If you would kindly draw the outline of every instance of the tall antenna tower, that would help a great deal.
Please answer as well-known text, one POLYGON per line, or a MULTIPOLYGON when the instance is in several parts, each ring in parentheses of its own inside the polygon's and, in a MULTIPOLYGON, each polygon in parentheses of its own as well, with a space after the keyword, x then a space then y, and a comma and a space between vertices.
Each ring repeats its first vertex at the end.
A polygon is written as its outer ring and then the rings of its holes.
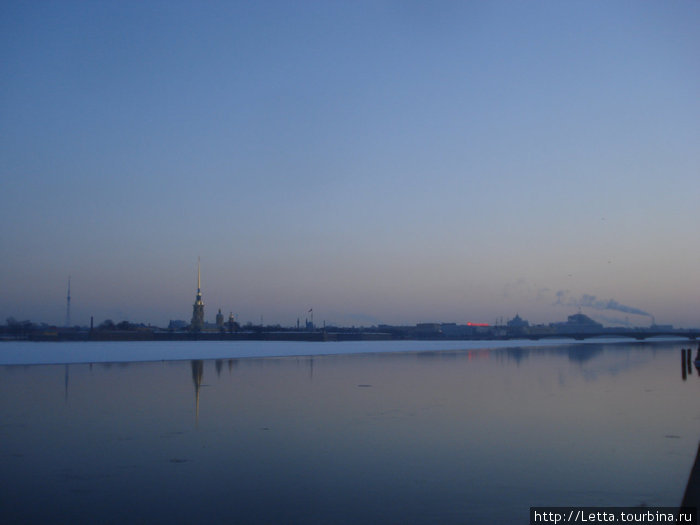
POLYGON ((70 328, 71 324, 70 305, 71 300, 70 291, 70 286, 71 278, 69 275, 68 282, 67 298, 66 309, 65 326, 70 328))

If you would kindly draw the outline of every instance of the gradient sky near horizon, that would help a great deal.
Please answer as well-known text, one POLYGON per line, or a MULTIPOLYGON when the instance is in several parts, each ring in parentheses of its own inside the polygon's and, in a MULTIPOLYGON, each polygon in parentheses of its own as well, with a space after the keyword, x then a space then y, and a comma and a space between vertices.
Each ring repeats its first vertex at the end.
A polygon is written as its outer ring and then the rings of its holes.
POLYGON ((71 275, 72 323, 86 325, 91 317, 166 325, 169 319, 190 319, 196 288, 197 256, 201 257, 205 317, 212 322, 218 308, 245 321, 291 325, 313 308, 315 321, 351 325, 429 322, 492 322, 518 314, 532 322, 562 321, 578 309, 607 324, 647 325, 651 322, 700 327, 700 1, 608 1, 486 1, 96 2, 4 1, 0 7, 0 247, 0 316, 63 324, 67 281, 71 275))

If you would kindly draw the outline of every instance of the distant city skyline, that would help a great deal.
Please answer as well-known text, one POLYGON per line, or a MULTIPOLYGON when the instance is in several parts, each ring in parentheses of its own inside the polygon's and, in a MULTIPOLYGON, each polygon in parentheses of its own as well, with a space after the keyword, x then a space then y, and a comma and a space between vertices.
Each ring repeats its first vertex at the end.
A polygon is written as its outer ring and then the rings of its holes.
MULTIPOLYGON (((579 313, 583 313, 605 325, 626 326, 643 326, 656 324, 655 317, 647 312, 619 303, 614 300, 599 300, 596 296, 586 295, 579 298, 573 297, 566 291, 560 291, 556 293, 557 301, 551 306, 560 306, 579 313), (640 320, 648 322, 634 322, 634 319, 640 320), (625 315, 624 319, 614 315, 625 315)), ((498 316, 488 323, 481 315, 481 321, 451 317, 449 321, 435 318, 395 323, 388 323, 376 318, 364 317, 358 315, 345 322, 322 320, 318 326, 328 325, 347 326, 368 326, 384 324, 404 324, 411 325, 423 322, 496 325, 504 325, 514 318, 528 323, 527 315, 521 316, 519 311, 514 314, 498 316)), ((197 279, 196 294, 191 319, 188 323, 184 318, 171 318, 166 322, 154 323, 151 319, 117 318, 98 319, 97 323, 107 320, 118 322, 122 320, 165 327, 172 321, 184 322, 189 325, 195 326, 195 330, 201 330, 205 324, 214 325, 216 317, 221 314, 222 307, 216 307, 214 316, 210 319, 205 308, 201 283, 201 259, 197 258, 197 279)), ((304 326, 308 322, 314 324, 312 307, 297 317, 295 322, 264 321, 264 313, 257 320, 251 319, 244 321, 231 311, 230 314, 238 323, 260 325, 280 325, 288 327, 298 325, 304 326)), ((87 326, 87 323, 71 323, 70 310, 71 298, 69 276, 66 300, 66 314, 64 326, 87 326)), ((531 324, 547 324, 559 322, 560 318, 546 321, 538 321, 531 324)), ((27 319, 37 323, 47 323, 42 319, 27 319)), ((48 322, 47 324, 61 324, 48 322)), ((14 319, 18 321, 25 319, 14 319)))
POLYGON ((0 117, 0 290, 0 322, 10 317, 62 325, 69 313, 73 325, 108 319, 166 325, 170 319, 191 320, 197 257, 201 256, 205 320, 211 322, 219 308, 241 322, 292 325, 313 307, 315 321, 344 325, 486 322, 519 314, 533 323, 559 322, 579 310, 606 324, 700 326, 700 246, 697 242, 697 198, 700 194, 700 2, 509 2, 228 2, 28 3, 10 0, 0 6, 0 117))

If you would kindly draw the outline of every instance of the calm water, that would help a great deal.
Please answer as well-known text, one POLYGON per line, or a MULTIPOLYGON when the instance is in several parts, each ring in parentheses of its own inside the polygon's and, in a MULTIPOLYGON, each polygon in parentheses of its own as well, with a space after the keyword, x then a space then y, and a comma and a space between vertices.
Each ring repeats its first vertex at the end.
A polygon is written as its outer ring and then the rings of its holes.
POLYGON ((683 378, 680 353, 685 341, 648 344, 593 344, 547 347, 406 353, 140 363, 3 366, 0 372, 0 518, 3 523, 210 523, 528 523, 529 506, 578 505, 594 506, 679 505, 700 438, 699 375, 695 367, 683 378))

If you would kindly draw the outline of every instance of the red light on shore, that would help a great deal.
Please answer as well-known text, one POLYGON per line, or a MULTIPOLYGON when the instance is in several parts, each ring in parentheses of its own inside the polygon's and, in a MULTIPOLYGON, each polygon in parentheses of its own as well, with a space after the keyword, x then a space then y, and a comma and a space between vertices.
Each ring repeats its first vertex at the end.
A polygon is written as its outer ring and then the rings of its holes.
POLYGON ((468 321, 467 326, 476 327, 488 327, 491 326, 487 323, 475 323, 469 322, 468 321))

